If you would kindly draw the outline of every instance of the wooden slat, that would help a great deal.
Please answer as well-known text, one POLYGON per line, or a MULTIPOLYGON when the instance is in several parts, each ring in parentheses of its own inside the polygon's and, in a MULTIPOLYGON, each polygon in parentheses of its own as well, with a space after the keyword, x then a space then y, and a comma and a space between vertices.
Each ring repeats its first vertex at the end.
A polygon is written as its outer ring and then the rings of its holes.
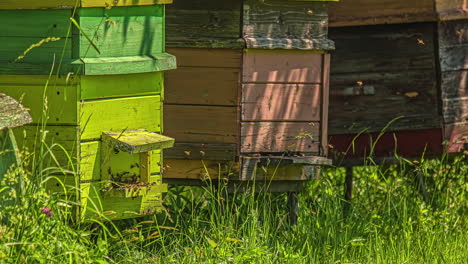
POLYGON ((80 76, 80 86, 81 90, 80 95, 80 100, 103 98, 112 97, 131 96, 157 94, 161 94, 163 87, 163 74, 160 72, 156 72, 152 73, 131 74, 121 75, 80 76))
POLYGON ((468 16, 468 3, 464 0, 435 0, 435 7, 438 14, 440 20, 445 20, 466 19, 468 16))
POLYGON ((237 145, 233 144, 195 143, 182 143, 180 142, 175 144, 175 146, 164 150, 164 157, 168 159, 200 160, 235 160, 236 155, 237 151, 237 145))
POLYGON ((225 68, 203 67, 180 67, 173 71, 169 71, 165 73, 166 97, 165 103, 182 104, 193 104, 216 105, 237 105, 238 101, 238 91, 240 75, 240 68, 225 68))
POLYGON ((1 36, 6 37, 36 37, 40 38, 55 37, 67 37, 67 34, 70 23, 71 10, 0 10, 0 23, 2 26, 1 36))
POLYGON ((196 0, 188 1, 175 1, 175 4, 167 6, 167 42, 169 47, 186 47, 188 42, 193 47, 205 48, 214 47, 222 48, 225 47, 232 47, 232 41, 241 38, 241 9, 242 1, 234 0, 217 1, 207 0, 196 0))
POLYGON ((321 155, 328 155, 328 130, 329 116, 329 112, 330 102, 329 104, 330 96, 330 89, 329 85, 330 81, 330 60, 331 62, 330 54, 325 54, 323 57, 323 66, 322 85, 322 89, 321 112, 321 118, 320 122, 321 128, 321 132, 320 130, 321 136, 320 140, 321 146, 321 155))
POLYGON ((270 38, 305 39, 322 39, 327 37, 328 18, 327 13, 327 4, 318 2, 303 3, 283 1, 263 1, 249 0, 244 2, 243 27, 243 38, 270 38))
POLYGON ((443 100, 443 104, 444 122, 447 123, 457 123, 464 122, 468 123, 468 96, 464 96, 466 97, 460 97, 445 99, 443 100))
POLYGON ((441 82, 442 98, 452 98, 457 97, 468 96, 468 69, 467 70, 457 71, 443 72, 441 76, 442 84, 441 82))
POLYGON ((83 0, 79 1, 73 0, 50 0, 44 1, 22 0, 3 0, 0 4, 0 9, 48 9, 52 8, 63 9, 70 9, 74 8, 76 4, 83 7, 105 7, 110 8, 116 6, 134 6, 143 5, 166 4, 171 4, 173 0, 121 0, 117 1, 103 0, 83 0))
POLYGON ((242 87, 242 121, 320 121, 321 85, 287 84, 244 84, 242 87))
POLYGON ((44 155, 42 163, 44 167, 57 167, 59 166, 65 169, 71 170, 77 167, 78 151, 78 128, 75 126, 47 126, 45 129, 46 132, 41 132, 41 128, 35 125, 26 125, 28 126, 18 127, 13 130, 20 150, 27 148, 30 153, 35 153, 39 159, 42 154, 40 150, 43 140, 51 150, 50 152, 47 147, 43 146, 44 155), (54 155, 55 159, 52 157, 51 152, 54 155), (58 166, 54 160, 57 159, 58 166), (65 153, 63 149, 67 151, 65 153))
POLYGON ((100 52, 93 48, 88 39, 80 34, 80 37, 74 38, 75 57, 83 58, 150 55, 163 52, 164 41, 163 6, 155 5, 157 6, 131 7, 117 7, 109 10, 100 8, 86 8, 78 10, 80 27, 82 28, 83 33, 92 38, 92 42, 98 48, 100 52))
MULTIPOLYGON (((49 73, 53 62, 57 62, 62 56, 63 51, 63 59, 67 61, 71 59, 71 49, 69 45, 65 47, 65 38, 62 38, 56 41, 51 41, 40 44, 44 39, 39 37, 8 37, 0 36, 0 43, 3 43, 0 47, 0 60, 3 64, 6 62, 14 63, 20 66, 24 62, 29 63, 40 63, 48 65, 46 68, 49 73), (37 44, 37 46, 35 46, 25 54, 24 53, 32 46, 37 44), (23 58, 19 58, 19 56, 24 56, 23 58)), ((0 73, 9 73, 2 70, 0 66, 0 73)))
POLYGON ((343 26, 369 25, 384 24, 408 23, 430 21, 435 21, 436 17, 433 0, 414 0, 410 1, 400 0, 384 0, 380 1, 370 0, 354 0, 352 1, 341 1, 334 3, 330 3, 329 8, 330 26, 334 27, 343 26))
POLYGON ((165 105, 164 114, 165 135, 175 138, 177 142, 216 143, 236 143, 238 134, 237 107, 211 106, 174 105, 165 105))
POLYGON ((319 123, 299 122, 241 122, 241 153, 260 152, 287 152, 285 151, 299 152, 318 153, 319 149, 320 133, 320 128, 319 123))
POLYGON ((177 67, 205 67, 228 68, 237 68, 237 69, 241 67, 242 53, 240 49, 213 49, 191 48, 168 48, 167 52, 176 56, 177 58, 177 67))
POLYGON ((468 24, 468 20, 459 20, 455 21, 446 21, 438 23, 439 43, 439 50, 440 66, 442 71, 468 70, 468 24))
POLYGON ((398 72, 420 69, 435 69, 435 25, 431 23, 422 23, 418 24, 412 24, 376 26, 344 28, 330 28, 330 38, 334 40, 336 45, 336 49, 331 57, 331 74, 340 73, 375 72, 388 72, 393 71, 398 72))
POLYGON ((81 136, 81 140, 100 139, 102 131, 111 131, 139 129, 145 129, 152 132, 161 132, 161 96, 145 96, 139 97, 112 99, 92 101, 87 101, 81 104, 80 122, 81 136))
POLYGON ((255 50, 249 49, 244 52, 243 73, 243 82, 273 82, 296 83, 321 83, 322 73, 321 69, 322 65, 322 54, 311 51, 277 50, 255 50))
POLYGON ((15 85, 9 84, 2 84, 1 77, 0 78, 0 91, 4 92, 16 99, 21 101, 24 106, 29 109, 34 123, 40 123, 44 116, 44 112, 47 108, 47 124, 69 124, 78 125, 78 115, 77 110, 78 104, 77 93, 77 89, 76 85, 64 86, 58 86, 52 85, 46 88, 45 85, 23 85, 19 83, 15 85), (44 94, 44 90, 46 98, 43 98, 44 94))

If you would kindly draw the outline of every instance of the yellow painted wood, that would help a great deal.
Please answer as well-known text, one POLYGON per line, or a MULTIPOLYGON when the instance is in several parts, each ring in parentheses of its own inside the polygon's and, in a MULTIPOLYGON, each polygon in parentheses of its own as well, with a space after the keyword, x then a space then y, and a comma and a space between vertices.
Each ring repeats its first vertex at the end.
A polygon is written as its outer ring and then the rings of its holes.
POLYGON ((74 7, 104 7, 111 8, 114 6, 134 6, 143 5, 166 4, 171 4, 174 0, 121 0, 117 1, 109 0, 46 0, 42 1, 28 0, 2 0, 0 3, 0 9, 47 9, 51 8, 64 9, 70 9, 74 7))
POLYGON ((79 135, 77 126, 47 126, 44 133, 41 131, 41 127, 34 125, 28 125, 13 129, 18 146, 20 150, 27 149, 30 153, 34 153, 38 156, 43 156, 43 167, 57 167, 58 165, 64 169, 71 170, 77 167, 78 154, 78 139, 79 135), (42 142, 45 142, 46 146, 52 150, 48 151, 46 147, 43 147, 43 153, 40 152, 42 142), (65 151, 57 145, 61 146, 67 151, 65 151), (59 164, 57 165, 55 159, 59 164), (52 156, 53 153, 54 159, 52 156))
POLYGON ((103 142, 108 142, 112 147, 121 151, 127 152, 132 154, 136 153, 147 152, 153 150, 168 148, 172 147, 174 144, 174 139, 163 135, 145 130, 129 130, 127 131, 107 131, 103 132, 102 138, 103 142))
POLYGON ((41 123, 44 117, 47 116, 47 124, 69 124, 74 125, 78 124, 78 114, 77 110, 78 106, 77 91, 77 86, 63 86, 49 85, 47 88, 42 85, 24 85, 20 83, 15 85, 11 84, 1 84, 1 74, 0 77, 0 91, 5 93, 21 102, 26 108, 28 108, 33 119, 33 123, 41 123), (43 111, 48 111, 45 116, 43 111))
POLYGON ((152 72, 150 73, 133 74, 113 75, 104 75, 92 76, 88 75, 82 76, 80 78, 81 100, 105 98, 113 97, 128 96, 151 95, 160 95, 163 88, 163 72, 152 72))
POLYGON ((136 129, 145 129, 154 132, 160 132, 161 116, 161 96, 143 96, 141 97, 132 97, 124 98, 89 101, 85 101, 81 106, 80 122, 81 136, 81 140, 99 139, 103 131, 120 131, 136 129))

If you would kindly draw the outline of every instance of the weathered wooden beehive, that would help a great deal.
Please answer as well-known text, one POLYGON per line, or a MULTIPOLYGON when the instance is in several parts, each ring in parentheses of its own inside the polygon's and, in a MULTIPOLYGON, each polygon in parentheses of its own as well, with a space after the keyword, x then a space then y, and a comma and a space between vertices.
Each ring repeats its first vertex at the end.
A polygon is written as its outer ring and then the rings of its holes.
MULTIPOLYGON (((327 1, 249 0, 230 0, 226 1, 204 0, 179 0, 167 9, 167 43, 169 52, 178 56, 178 70, 166 73, 165 129, 168 135, 177 139, 175 147, 165 151, 166 170, 164 178, 171 182, 187 183, 187 180, 199 180, 208 176, 212 178, 225 177, 231 180, 255 180, 273 179, 274 183, 280 181, 293 182, 310 179, 314 175, 313 165, 330 162, 324 158, 327 150, 328 82, 329 56, 328 51, 334 49, 334 43, 327 38, 327 1), (269 168, 263 170, 257 169, 264 165, 269 168)), ((283 182, 279 186, 285 191, 294 191, 283 182)))
POLYGON ((332 58, 330 84, 330 141, 338 154, 347 152, 346 156, 339 156, 348 161, 368 155, 378 135, 392 119, 402 117, 391 124, 375 146, 374 153, 377 157, 391 157, 396 153, 409 157, 419 157, 424 153, 428 155, 440 154, 446 149, 453 153, 464 149, 468 142, 467 111, 468 100, 467 95, 468 84, 467 73, 467 12, 466 1, 458 0, 432 0, 410 1, 393 0, 385 1, 357 0, 330 4, 330 38, 336 42, 336 51, 332 58), (349 147, 354 140, 354 153, 349 147), (360 137, 355 136, 363 131, 360 137))
MULTIPOLYGON (((78 197, 82 204, 82 214, 92 216, 95 211, 108 212, 108 217, 114 219, 131 217, 154 212, 160 209, 162 192, 167 188, 161 181, 161 149, 173 145, 173 139, 162 136, 163 71, 175 68, 175 57, 165 53, 165 5, 169 0, 138 0, 126 1, 82 0, 26 1, 1 1, 0 6, 0 61, 0 90, 21 101, 31 112, 33 124, 15 129, 18 145, 40 154, 42 134, 46 133, 47 146, 53 149, 54 157, 46 153, 44 162, 50 161, 50 166, 60 166, 63 170, 56 170, 55 174, 68 185, 79 187, 78 197)), ((50 190, 63 191, 59 182, 48 182, 50 190)), ((76 192, 71 188, 70 193, 76 192)))

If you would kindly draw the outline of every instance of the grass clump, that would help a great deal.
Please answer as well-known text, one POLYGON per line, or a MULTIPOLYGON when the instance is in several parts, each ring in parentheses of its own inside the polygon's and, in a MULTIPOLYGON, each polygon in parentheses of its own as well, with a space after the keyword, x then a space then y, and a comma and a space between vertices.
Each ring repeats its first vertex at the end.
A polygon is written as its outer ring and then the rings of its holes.
POLYGON ((46 192, 44 187, 49 176, 50 168, 34 173, 25 170, 23 164, 11 169, 2 181, 0 219, 0 262, 9 263, 467 263, 468 255, 468 219, 467 186, 468 164, 466 156, 450 157, 444 156, 437 159, 428 159, 411 162, 403 160, 400 165, 354 167, 354 198, 347 213, 343 215, 343 184, 345 173, 344 168, 328 168, 323 171, 321 179, 309 182, 304 191, 299 194, 300 208, 298 225, 290 226, 287 221, 286 195, 255 190, 255 186, 248 192, 228 192, 227 179, 221 177, 216 187, 208 181, 206 187, 171 187, 165 198, 165 211, 158 215, 115 222, 77 222, 74 210, 76 202, 73 198, 46 192))

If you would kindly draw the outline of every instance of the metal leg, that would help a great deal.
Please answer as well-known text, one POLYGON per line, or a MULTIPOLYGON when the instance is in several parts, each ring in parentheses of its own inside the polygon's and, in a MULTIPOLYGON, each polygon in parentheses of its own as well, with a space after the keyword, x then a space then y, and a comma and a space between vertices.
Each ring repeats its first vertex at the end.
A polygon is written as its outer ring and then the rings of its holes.
POLYGON ((289 219, 289 224, 291 225, 295 225, 297 224, 298 216, 298 212, 299 208, 297 192, 288 192, 288 198, 287 207, 289 219))

